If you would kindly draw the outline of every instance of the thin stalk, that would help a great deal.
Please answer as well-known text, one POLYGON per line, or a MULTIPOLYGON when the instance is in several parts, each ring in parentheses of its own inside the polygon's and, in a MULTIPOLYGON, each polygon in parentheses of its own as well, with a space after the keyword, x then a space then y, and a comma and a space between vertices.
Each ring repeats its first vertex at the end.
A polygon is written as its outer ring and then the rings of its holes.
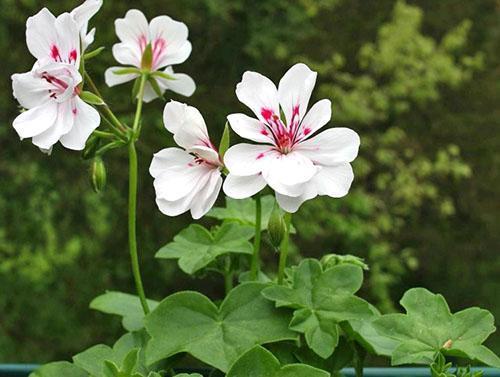
POLYGON ((261 200, 261 196, 259 192, 255 199, 255 232, 253 249, 253 253, 251 263, 251 280, 257 280, 259 274, 260 266, 260 257, 261 235, 262 208, 261 200))
POLYGON ((366 356, 366 350, 357 343, 353 341, 354 355, 353 362, 354 366, 355 374, 356 377, 363 377, 364 371, 364 363, 366 356))
POLYGON ((129 145, 129 204, 128 208, 129 214, 128 224, 129 238, 129 248, 133 274, 137 291, 139 296, 144 313, 148 314, 150 310, 146 298, 142 281, 139 264, 137 246, 136 230, 137 202, 137 188, 138 184, 137 179, 138 171, 137 154, 135 146, 135 141, 139 138, 138 129, 142 113, 142 109, 144 92, 145 80, 146 76, 144 74, 141 78, 141 85, 138 94, 136 111, 133 125, 134 137, 130 138, 129 145))
POLYGON ((282 285, 284 280, 285 271, 287 260, 289 249, 290 228, 291 226, 291 213, 286 212, 284 216, 285 226, 285 234, 280 246, 279 268, 278 271, 278 284, 282 285))
MULTIPOLYGON (((122 133, 126 132, 126 128, 118 119, 106 103, 100 107, 105 115, 109 118, 111 126, 122 133)), ((90 87, 93 92, 102 99, 103 98, 100 92, 95 84, 89 74, 85 70, 84 74, 84 78, 90 87)))
POLYGON ((137 291, 144 313, 148 314, 150 310, 146 298, 144 290, 140 271, 137 248, 136 227, 137 192, 137 177, 138 173, 137 160, 137 155, 134 142, 130 142, 128 147, 129 153, 129 191, 128 214, 129 249, 133 275, 137 291))
POLYGON ((225 290, 226 296, 233 288, 233 280, 234 276, 232 271, 231 270, 231 257, 232 256, 228 255, 225 257, 224 276, 224 280, 225 290))
POLYGON ((100 138, 109 139, 110 139, 114 140, 116 137, 116 135, 108 132, 95 130, 93 133, 96 136, 100 138))

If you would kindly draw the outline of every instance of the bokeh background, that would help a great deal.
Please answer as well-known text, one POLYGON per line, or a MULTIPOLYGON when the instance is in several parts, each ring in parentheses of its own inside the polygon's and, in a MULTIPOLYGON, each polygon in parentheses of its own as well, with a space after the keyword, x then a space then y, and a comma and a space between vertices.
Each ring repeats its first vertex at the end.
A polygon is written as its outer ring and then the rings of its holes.
MULTIPOLYGON (((90 64, 90 71, 101 85, 104 69, 113 63, 110 49, 115 40, 113 21, 133 6, 144 11, 149 18, 165 13, 188 24, 194 49, 191 58, 176 70, 190 74, 199 86, 194 96, 186 101, 202 110, 214 140, 219 140, 227 114, 243 110, 233 91, 244 70, 256 70, 277 81, 294 62, 304 61, 320 73, 314 99, 331 98, 334 108, 332 125, 354 128, 362 137, 362 148, 354 166, 356 177, 351 193, 341 200, 322 199, 307 203, 293 219, 299 234, 294 238, 295 258, 332 253, 349 253, 364 257, 370 266, 363 295, 387 312, 395 309, 402 293, 411 286, 423 286, 445 295, 454 311, 474 304, 489 309, 500 319, 500 196, 500 2, 496 0, 257 0, 106 0, 101 12, 91 21, 98 29, 95 46, 106 46, 107 50, 90 64)), ((10 74, 27 71, 34 63, 25 46, 24 31, 26 18, 47 5, 56 15, 79 4, 77 0, 0 0, 0 265, 0 362, 41 362, 65 358, 97 342, 111 343, 121 331, 119 321, 87 309, 91 299, 107 289, 133 292, 126 240, 126 206, 127 158, 121 150, 106 155, 109 183, 104 194, 94 195, 88 183, 88 164, 77 154, 57 146, 50 157, 42 154, 28 141, 20 142, 10 123, 19 111, 11 93, 10 74)), ((141 166, 139 217, 139 236, 146 290, 151 298, 159 299, 178 289, 199 289, 217 299, 224 294, 221 278, 209 274, 193 280, 178 271, 174 263, 154 260, 154 253, 190 221, 190 217, 166 218, 155 207, 152 180, 146 171, 153 153, 172 142, 161 123, 162 103, 158 100, 145 107, 145 119, 139 157, 141 166)), ((113 108, 126 118, 130 112, 130 85, 104 91, 113 108)), ((499 354, 500 335, 493 335, 489 345, 499 354)), ((272 271, 276 257, 268 253, 267 270, 272 271)))

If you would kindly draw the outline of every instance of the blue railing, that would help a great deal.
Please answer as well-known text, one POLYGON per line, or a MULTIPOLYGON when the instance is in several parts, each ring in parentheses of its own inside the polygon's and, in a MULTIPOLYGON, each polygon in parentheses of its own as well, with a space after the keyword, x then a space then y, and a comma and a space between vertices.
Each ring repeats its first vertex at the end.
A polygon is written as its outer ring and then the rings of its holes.
MULTIPOLYGON (((429 368, 407 368, 395 367, 393 368, 365 368, 364 373, 365 377, 429 377, 429 368)), ((0 365, 0 377, 27 377, 38 365, 14 364, 6 364, 4 365, 0 365)), ((484 377, 500 377, 500 369, 494 368, 471 368, 474 370, 484 370, 484 377)), ((345 377, 354 377, 355 375, 353 368, 346 368, 342 371, 345 377)))

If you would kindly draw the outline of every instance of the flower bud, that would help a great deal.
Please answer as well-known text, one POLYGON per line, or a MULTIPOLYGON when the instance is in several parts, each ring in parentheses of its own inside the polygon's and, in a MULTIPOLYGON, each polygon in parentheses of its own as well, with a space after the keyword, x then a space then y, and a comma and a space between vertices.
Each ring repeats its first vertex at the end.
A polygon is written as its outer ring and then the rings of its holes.
POLYGON ((271 244, 275 247, 279 247, 284 237, 286 230, 286 225, 282 214, 280 210, 276 204, 275 205, 269 219, 268 226, 268 233, 270 237, 271 244))
POLYGON ((105 187, 106 183, 106 170, 105 165, 103 161, 100 157, 97 157, 92 160, 90 170, 90 181, 93 189, 96 193, 100 193, 105 187))
POLYGON ((94 135, 92 135, 87 141, 85 148, 82 153, 82 158, 86 160, 88 160, 92 158, 94 158, 96 152, 99 146, 99 138, 94 135))

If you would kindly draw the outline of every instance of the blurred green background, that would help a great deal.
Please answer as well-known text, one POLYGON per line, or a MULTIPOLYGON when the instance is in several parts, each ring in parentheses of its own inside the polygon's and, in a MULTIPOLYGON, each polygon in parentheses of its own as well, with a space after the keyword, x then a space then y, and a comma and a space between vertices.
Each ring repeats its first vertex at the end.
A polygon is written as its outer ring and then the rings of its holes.
MULTIPOLYGON (((102 85, 104 69, 114 63, 109 49, 116 40, 112 20, 122 16, 132 6, 144 11, 149 18, 165 13, 188 24, 194 49, 190 59, 176 70, 190 74, 199 86, 192 99, 175 98, 197 106, 204 115, 213 139, 219 140, 227 114, 244 110, 233 91, 244 70, 256 70, 277 81, 294 62, 304 61, 320 73, 314 99, 331 98, 334 108, 332 126, 348 126, 361 134, 362 148, 354 166, 356 177, 351 193, 341 200, 324 199, 308 202, 294 218, 298 233, 294 240, 296 251, 305 256, 319 256, 326 253, 349 253, 364 257, 370 265, 364 295, 386 312, 394 310, 403 291, 412 286, 423 286, 445 295, 454 311, 476 304, 488 309, 500 320, 499 196, 500 178, 500 2, 496 0, 293 0, 146 0, 128 1, 106 0, 101 12, 91 21, 98 29, 95 46, 106 46, 107 50, 89 66, 94 76, 102 85)), ((34 61, 25 48, 25 19, 47 5, 56 15, 79 4, 74 0, 0 0, 0 43, 2 77, 0 91, 0 362, 41 362, 65 358, 97 342, 111 343, 121 331, 119 321, 88 310, 88 302, 106 289, 133 291, 126 239, 127 158, 121 150, 106 155, 110 183, 102 196, 93 193, 88 183, 88 165, 78 154, 56 147, 50 157, 42 154, 28 141, 20 142, 11 124, 19 109, 11 94, 10 74, 29 70, 34 61)), ((162 103, 158 100, 146 106, 143 139, 139 146, 141 170, 138 226, 146 290, 151 298, 160 298, 178 289, 198 289, 216 298, 223 296, 222 279, 209 275, 192 280, 177 270, 175 264, 153 259, 154 252, 190 221, 189 215, 173 219, 163 216, 155 207, 152 180, 147 171, 152 154, 172 142, 161 122, 162 103)), ((130 85, 104 91, 113 108, 124 117, 130 112, 130 85)), ((489 346, 500 353, 500 335, 494 335, 489 346)), ((268 252, 268 269, 273 270, 275 256, 268 252)))

